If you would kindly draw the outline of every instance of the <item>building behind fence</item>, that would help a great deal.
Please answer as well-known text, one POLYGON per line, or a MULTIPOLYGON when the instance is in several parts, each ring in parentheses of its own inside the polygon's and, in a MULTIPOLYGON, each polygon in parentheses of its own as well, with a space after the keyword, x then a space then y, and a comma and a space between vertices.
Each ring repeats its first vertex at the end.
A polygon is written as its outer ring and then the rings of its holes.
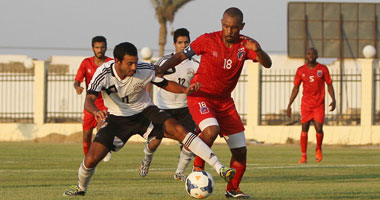
MULTIPOLYGON (((77 131, 81 131, 81 121, 85 94, 77 95, 73 87, 74 78, 78 67, 83 57, 74 57, 57 56, 48 61, 34 61, 34 68, 26 69, 21 62, 0 63, 0 78, 2 101, 0 109, 0 122, 11 127, 0 133, 0 140, 22 140, 42 137, 53 132, 67 135, 77 131)), ((285 143, 289 138, 298 139, 300 128, 300 105, 302 94, 302 86, 295 101, 292 106, 293 114, 291 118, 287 118, 286 111, 293 84, 294 76, 297 68, 303 64, 303 59, 290 59, 285 56, 273 56, 273 67, 269 69, 262 68, 251 62, 246 63, 237 86, 232 95, 235 101, 236 107, 246 127, 247 139, 258 140, 269 143, 285 143), (276 132, 272 134, 265 134, 270 128, 276 132)), ((340 70, 338 60, 328 65, 336 94, 337 106, 335 112, 328 112, 331 99, 326 90, 326 130, 333 132, 340 132, 348 127, 362 127, 367 125, 362 123, 363 116, 370 116, 370 133, 374 133, 372 129, 377 129, 380 124, 380 73, 378 61, 363 60, 345 60, 345 68, 340 70), (368 80, 362 80, 364 70, 369 71, 371 78, 371 92, 368 91, 368 80), (363 95, 370 97, 369 112, 363 108, 363 95), (369 70, 367 65, 371 65, 369 70)), ((371 136, 372 139, 361 139, 357 141, 350 139, 331 140, 330 143, 345 143, 349 144, 380 143, 380 138, 371 136)), ((357 136, 362 133, 358 130, 357 136)), ((327 131, 327 142, 329 132, 327 131)), ((364 107, 368 106, 366 102, 364 107)))

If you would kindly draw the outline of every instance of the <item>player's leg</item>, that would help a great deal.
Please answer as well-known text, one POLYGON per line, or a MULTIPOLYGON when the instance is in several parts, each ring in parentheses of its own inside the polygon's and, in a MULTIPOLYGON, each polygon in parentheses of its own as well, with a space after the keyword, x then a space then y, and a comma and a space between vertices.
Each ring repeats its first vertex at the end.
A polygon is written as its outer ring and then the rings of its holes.
POLYGON ((229 169, 223 166, 219 161, 217 157, 211 149, 196 135, 188 131, 166 112, 162 112, 155 106, 151 106, 144 110, 143 115, 148 119, 152 121, 156 129, 160 129, 165 131, 165 137, 172 138, 180 142, 191 151, 195 154, 199 156, 207 162, 211 166, 228 182, 232 179, 235 173, 235 169, 229 169))
POLYGON ((323 156, 322 151, 322 144, 324 135, 323 130, 323 123, 317 122, 319 121, 314 120, 313 122, 316 132, 316 151, 315 158, 317 162, 318 162, 322 161, 323 156))
POLYGON ((82 125, 83 133, 83 151, 86 157, 92 142, 92 138, 93 128, 95 128, 97 124, 97 123, 94 116, 90 113, 88 111, 84 110, 83 113, 82 125))
POLYGON ((315 107, 314 114, 313 122, 316 132, 316 152, 315 156, 316 162, 318 162, 322 161, 322 156, 323 158, 322 151, 322 144, 324 135, 323 131, 323 127, 324 119, 325 115, 324 104, 323 104, 316 108, 315 107))
POLYGON ((148 174, 150 165, 153 159, 153 157, 154 153, 160 144, 162 140, 155 137, 149 137, 147 141, 144 148, 144 158, 139 168, 139 175, 142 177, 144 177, 148 174))
POLYGON ((242 132, 235 134, 227 136, 229 137, 224 137, 229 147, 232 154, 231 160, 230 163, 230 167, 236 169, 236 173, 234 177, 228 184, 226 188, 225 196, 228 198, 250 198, 250 196, 241 191, 239 185, 245 172, 246 168, 247 156, 247 152, 245 136, 244 132, 242 132))
POLYGON ((300 164, 306 163, 307 161, 307 152, 308 136, 308 132, 310 125, 311 121, 307 121, 307 122, 302 123, 302 131, 300 136, 300 140, 301 154, 301 159, 297 162, 300 164))
MULTIPOLYGON (((203 141, 210 147, 212 146, 219 133, 220 129, 219 130, 219 125, 216 119, 214 118, 210 118, 206 119, 200 123, 201 130, 202 130, 199 136, 202 140, 203 141)), ((204 170, 205 161, 201 158, 199 156, 195 156, 193 164, 193 170, 196 171, 200 170, 204 170)))
MULTIPOLYGON (((175 173, 173 176, 175 180, 185 181, 186 180, 185 171, 188 165, 191 161, 193 156, 194 156, 192 152, 189 149, 185 148, 181 148, 181 152, 179 156, 179 159, 175 173)), ((171 110, 170 114, 184 127, 188 130, 197 134, 198 135, 197 129, 195 123, 192 119, 192 117, 189 112, 188 108, 186 107, 187 108, 183 108, 171 110)), ((181 144, 183 147, 182 143, 181 144)))

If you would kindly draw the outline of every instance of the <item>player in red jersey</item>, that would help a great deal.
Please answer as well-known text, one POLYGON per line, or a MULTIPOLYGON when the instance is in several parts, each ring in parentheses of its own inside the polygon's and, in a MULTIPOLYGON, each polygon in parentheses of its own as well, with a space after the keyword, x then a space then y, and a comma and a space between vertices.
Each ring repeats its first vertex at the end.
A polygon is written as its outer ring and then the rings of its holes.
MULTIPOLYGON (((191 114, 194 120, 202 132, 199 136, 211 147, 218 135, 225 139, 230 149, 232 156, 229 167, 237 169, 234 178, 227 184, 225 196, 229 198, 249 198, 250 196, 242 192, 239 187, 241 180, 246 168, 246 158, 247 152, 244 131, 244 126, 236 109, 231 94, 237 83, 241 73, 244 61, 249 59, 261 63, 265 68, 270 68, 272 63, 270 57, 263 51, 258 42, 251 38, 240 34, 245 24, 243 21, 243 14, 239 8, 231 7, 226 10, 221 21, 222 31, 215 32, 201 35, 186 48, 181 52, 177 53, 161 66, 162 73, 168 69, 174 67, 182 61, 196 54, 202 56, 199 68, 192 80, 192 83, 200 82, 201 86, 200 90, 188 96, 188 106, 191 114)), ((194 170, 204 170, 204 161, 197 156, 194 161, 194 170)))
MULTIPOLYGON (((78 95, 82 94, 84 89, 81 85, 81 81, 82 83, 84 78, 86 82, 86 90, 97 68, 103 64, 103 63, 108 61, 112 59, 104 55, 107 49, 107 42, 105 37, 101 36, 95 36, 92 40, 92 50, 95 56, 89 57, 84 59, 81 64, 76 75, 74 83, 74 87, 78 95)), ((86 156, 91 144, 92 138, 92 132, 95 127, 99 128, 100 125, 92 114, 88 112, 84 108, 83 115, 83 119, 82 123, 83 131, 83 150, 86 156)), ((95 102, 98 109, 103 110, 108 109, 104 106, 103 99, 100 93, 98 97, 95 102)), ((110 154, 109 154, 104 161, 108 161, 110 154)))
POLYGON ((323 138, 323 127, 325 112, 325 82, 327 85, 329 94, 332 100, 330 104, 330 111, 334 110, 336 105, 335 94, 328 68, 324 65, 317 62, 318 54, 317 49, 311 48, 307 50, 306 58, 308 62, 297 69, 294 81, 294 87, 291 94, 289 104, 287 109, 287 113, 290 118, 291 114, 291 106, 298 93, 301 82, 303 83, 303 95, 301 105, 301 119, 302 129, 300 141, 302 156, 298 163, 302 164, 307 162, 307 153, 308 132, 311 120, 313 122, 316 132, 316 138, 317 142, 315 158, 318 163, 322 160, 322 147, 321 149, 323 138))

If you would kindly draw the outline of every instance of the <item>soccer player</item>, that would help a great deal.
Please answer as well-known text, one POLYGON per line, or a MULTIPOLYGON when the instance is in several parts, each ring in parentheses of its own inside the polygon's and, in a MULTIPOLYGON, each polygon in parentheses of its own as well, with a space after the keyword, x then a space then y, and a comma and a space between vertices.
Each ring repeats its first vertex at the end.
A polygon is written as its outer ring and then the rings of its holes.
POLYGON ((287 113, 290 118, 291 114, 291 106, 298 93, 300 84, 303 83, 303 93, 301 105, 301 118, 302 130, 300 138, 300 143, 302 156, 298 163, 302 164, 307 162, 307 152, 308 132, 311 122, 313 122, 316 132, 316 139, 317 141, 315 158, 317 162, 322 161, 323 154, 322 156, 323 127, 325 112, 325 83, 327 84, 328 92, 332 100, 330 104, 330 111, 334 110, 336 105, 335 94, 328 68, 324 65, 317 62, 318 54, 317 50, 314 48, 309 48, 306 53, 306 57, 307 63, 297 69, 294 81, 294 84, 287 109, 287 113))
MULTIPOLYGON (((84 88, 80 86, 85 78, 86 90, 97 68, 103 64, 103 63, 108 61, 112 59, 104 55, 107 49, 107 42, 105 37, 101 36, 96 36, 92 38, 92 49, 94 56, 86 58, 83 60, 77 72, 74 83, 74 87, 78 95, 82 94, 84 88)), ((102 122, 98 122, 95 118, 95 116, 88 112, 84 108, 83 113, 82 125, 83 133, 83 150, 85 155, 87 155, 89 149, 92 141, 92 136, 93 130, 96 126, 98 130, 102 122)), ((99 95, 95 102, 98 109, 103 110, 108 109, 104 105, 103 100, 101 95, 99 95)), ((110 152, 103 160, 107 162, 111 157, 110 152)))
MULTIPOLYGON (((239 34, 245 24, 243 21, 243 14, 239 8, 232 7, 225 10, 221 22, 222 30, 217 32, 203 34, 195 40, 186 48, 181 52, 177 53, 168 60, 161 66, 160 73, 164 73, 167 69, 172 68, 184 60, 190 58, 194 55, 201 55, 200 65, 192 80, 192 83, 199 82, 202 86, 200 90, 195 92, 187 97, 189 110, 195 122, 202 131, 200 135, 201 139, 211 147, 218 135, 225 139, 232 154, 230 167, 237 169, 234 177, 228 184, 226 188, 225 196, 229 198, 250 198, 250 196, 241 191, 239 187, 242 178, 246 168, 246 158, 247 152, 244 131, 244 126, 236 109, 231 94, 237 83, 245 60, 249 59, 261 63, 265 68, 270 68, 272 63, 270 58, 263 50, 257 41, 249 37, 239 34)), ((197 156, 194 161, 193 170, 204 170, 204 161, 197 156)))
MULTIPOLYGON (((188 130, 195 132, 196 130, 196 126, 188 110, 187 103, 186 94, 178 94, 170 92, 160 88, 157 94, 157 107, 167 112, 183 126, 188 130)), ((190 81, 199 67, 199 63, 196 59, 191 58, 185 60, 170 71, 165 73, 164 78, 168 80, 177 82, 177 83, 186 87, 190 86, 190 81)), ((150 164, 154 153, 161 141, 161 139, 154 138, 150 138, 144 149, 144 159, 139 169, 140 176, 145 177, 148 173, 150 164)), ((186 177, 184 174, 186 168, 192 158, 193 154, 185 148, 181 148, 180 157, 176 171, 174 175, 174 179, 182 181, 186 181, 186 177)), ((180 28, 175 31, 173 36, 175 51, 176 53, 184 50, 190 43, 190 38, 189 31, 184 28, 180 28)), ((157 61, 156 65, 160 66, 175 53, 171 53, 162 57, 157 61)))
POLYGON ((232 179, 236 171, 233 169, 225 167, 221 164, 212 150, 200 139, 193 133, 188 131, 166 112, 159 109, 153 104, 149 95, 146 91, 146 84, 152 83, 169 91, 177 93, 184 93, 189 94, 200 89, 199 83, 195 83, 186 88, 174 82, 155 76, 155 67, 150 64, 138 61, 137 50, 133 44, 125 42, 115 46, 113 54, 115 59, 106 63, 97 69, 89 85, 85 102, 85 109, 100 119, 104 121, 80 167, 78 173, 78 185, 65 192, 64 195, 69 196, 85 195, 88 185, 97 165, 109 151, 119 151, 133 134, 138 134, 145 137, 154 137, 161 138, 165 136, 176 140, 182 143, 194 153, 200 156, 217 171, 224 180, 229 181, 232 179), (109 111, 99 110, 94 103, 100 91, 102 93, 105 105, 109 111))

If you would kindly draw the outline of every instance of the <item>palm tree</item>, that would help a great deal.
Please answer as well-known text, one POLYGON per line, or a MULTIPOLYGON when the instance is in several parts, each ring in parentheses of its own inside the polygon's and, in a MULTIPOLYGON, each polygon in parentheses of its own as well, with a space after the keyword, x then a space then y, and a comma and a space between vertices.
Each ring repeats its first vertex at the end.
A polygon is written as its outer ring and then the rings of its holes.
POLYGON ((192 0, 151 0, 151 2, 156 12, 156 14, 158 21, 160 25, 159 34, 159 55, 160 57, 164 55, 164 51, 166 42, 167 32, 167 28, 166 24, 168 20, 171 24, 174 20, 174 16, 177 10, 187 3, 191 1, 192 0))

